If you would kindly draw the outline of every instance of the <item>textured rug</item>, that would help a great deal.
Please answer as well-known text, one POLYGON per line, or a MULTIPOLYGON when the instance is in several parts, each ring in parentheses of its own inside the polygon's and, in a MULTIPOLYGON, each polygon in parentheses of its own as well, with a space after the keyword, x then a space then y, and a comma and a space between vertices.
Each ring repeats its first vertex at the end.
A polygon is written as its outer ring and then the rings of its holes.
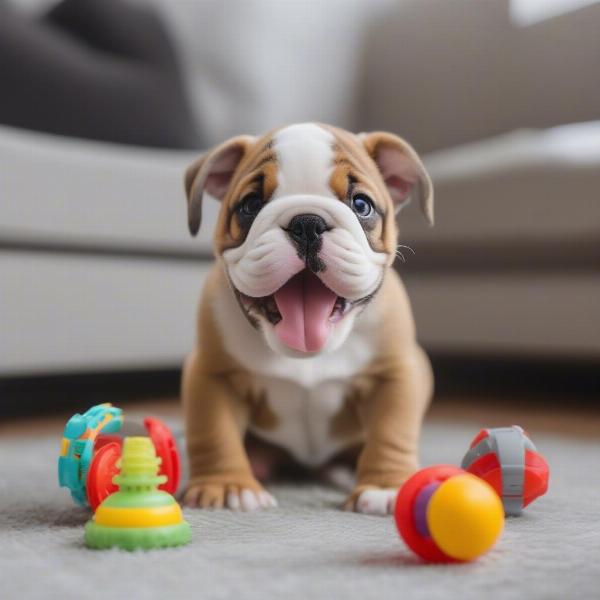
MULTIPOLYGON (((0 599, 5 600, 28 599, 168 599, 180 597, 209 599, 361 599, 492 600, 498 598, 533 599, 600 598, 600 443, 533 434, 534 440, 551 465, 550 494, 536 502, 523 517, 508 520, 502 540, 490 554, 471 564, 440 566, 423 564, 400 542, 391 518, 345 513, 337 509, 344 496, 336 491, 314 485, 272 486, 281 506, 269 512, 240 514, 224 511, 184 511, 193 529, 193 542, 185 548, 151 552, 91 551, 83 546, 83 527, 89 513, 72 505, 67 491, 56 486, 56 459, 61 431, 55 437, 5 438, 0 440, 0 599)), ((475 430, 470 426, 432 425, 425 428, 422 451, 423 464, 445 462, 458 463, 475 430)))

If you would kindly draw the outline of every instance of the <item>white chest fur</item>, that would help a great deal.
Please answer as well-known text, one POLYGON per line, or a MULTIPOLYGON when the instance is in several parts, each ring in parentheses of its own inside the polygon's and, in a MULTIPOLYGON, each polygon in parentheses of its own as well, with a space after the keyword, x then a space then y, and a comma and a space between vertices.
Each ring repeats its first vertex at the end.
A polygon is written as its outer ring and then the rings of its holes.
POLYGON ((345 382, 333 380, 322 382, 308 389, 292 381, 279 378, 260 377, 258 383, 265 390, 270 408, 277 415, 278 423, 276 428, 267 430, 251 427, 252 432, 260 437, 287 449, 298 461, 310 466, 315 466, 323 463, 343 447, 340 440, 332 436, 330 430, 332 419, 341 409, 347 389, 345 382))
POLYGON ((342 448, 342 442, 331 435, 331 420, 341 410, 351 378, 363 370, 374 357, 373 336, 373 319, 368 308, 356 323, 353 330, 340 348, 332 352, 309 358, 292 358, 276 354, 268 347, 261 334, 253 329, 241 312, 231 290, 224 290, 218 301, 214 306, 215 314, 221 328, 226 349, 238 362, 255 374, 257 389, 265 392, 268 404, 279 422, 275 428, 267 430, 252 428, 255 434, 286 449, 300 462, 313 466, 321 464, 342 448))

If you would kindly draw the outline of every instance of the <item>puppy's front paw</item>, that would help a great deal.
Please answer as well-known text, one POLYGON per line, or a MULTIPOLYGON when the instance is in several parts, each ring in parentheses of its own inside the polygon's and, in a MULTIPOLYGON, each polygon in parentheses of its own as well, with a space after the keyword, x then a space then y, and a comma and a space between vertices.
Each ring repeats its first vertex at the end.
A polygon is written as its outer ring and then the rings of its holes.
POLYGON ((393 488, 373 488, 363 489, 359 488, 351 494, 344 506, 344 510, 359 512, 364 514, 381 515, 389 515, 394 513, 396 500, 398 489, 393 488))
POLYGON ((276 507, 277 503, 274 497, 265 490, 258 482, 251 481, 241 484, 206 482, 191 483, 184 496, 183 502, 187 507, 210 508, 226 508, 248 512, 261 509, 276 507))
POLYGON ((226 498, 226 507, 232 510, 241 510, 247 512, 262 509, 273 508, 277 506, 277 501, 272 495, 265 490, 257 491, 253 491, 247 488, 228 492, 226 498))

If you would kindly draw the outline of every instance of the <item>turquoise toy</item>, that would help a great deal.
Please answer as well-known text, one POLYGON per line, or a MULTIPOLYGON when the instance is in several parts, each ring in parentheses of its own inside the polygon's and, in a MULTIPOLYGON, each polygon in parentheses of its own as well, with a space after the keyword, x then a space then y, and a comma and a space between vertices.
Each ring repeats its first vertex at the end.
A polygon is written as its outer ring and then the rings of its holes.
POLYGON ((76 503, 84 506, 88 505, 86 493, 86 481, 89 467, 93 457, 95 441, 100 432, 104 434, 111 434, 119 432, 123 423, 122 410, 113 406, 109 402, 92 407, 86 413, 73 415, 65 426, 61 446, 61 450, 58 465, 58 477, 60 486, 69 488, 72 497, 76 503))

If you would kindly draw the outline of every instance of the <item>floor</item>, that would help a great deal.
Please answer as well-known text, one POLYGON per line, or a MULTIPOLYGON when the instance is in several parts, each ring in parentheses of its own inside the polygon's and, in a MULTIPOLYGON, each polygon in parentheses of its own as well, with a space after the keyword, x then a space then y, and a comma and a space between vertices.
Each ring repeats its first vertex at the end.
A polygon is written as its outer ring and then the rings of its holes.
MULTIPOLYGON (((587 398, 582 403, 568 398, 563 400, 555 398, 549 403, 544 403, 538 398, 527 397, 512 399, 483 396, 479 397, 447 397, 437 398, 431 405, 427 414, 427 422, 443 424, 453 422, 471 424, 475 427, 487 426, 491 427, 515 423, 533 431, 565 434, 579 437, 600 439, 600 403, 587 398)), ((34 415, 27 418, 14 418, 0 421, 0 433, 2 437, 29 434, 41 435, 61 430, 71 413, 59 411, 55 414, 34 415)), ((140 399, 129 404, 132 410, 141 414, 152 414, 161 418, 177 420, 181 418, 180 404, 175 398, 140 399)))
MULTIPOLYGON (((193 531, 193 542, 184 548, 146 553, 101 552, 87 550, 83 544, 83 526, 90 514, 72 505, 67 493, 56 486, 56 453, 65 416, 0 424, 0 598, 169 598, 173 597, 230 598, 340 598, 466 599, 524 598, 533 599, 598 598, 600 543, 599 499, 600 411, 593 409, 553 407, 522 408, 527 404, 480 400, 436 402, 428 417, 422 443, 422 463, 459 462, 470 440, 480 427, 517 423, 526 427, 551 466, 551 491, 529 508, 522 518, 508 519, 503 537, 493 551, 473 564, 446 566, 425 565, 412 555, 398 538, 392 519, 345 513, 337 509, 344 496, 332 489, 316 485, 279 484, 271 488, 281 507, 269 513, 247 514, 185 510, 193 531)), ((166 418, 176 428, 180 426, 177 404, 166 401, 136 404, 126 409, 131 416, 151 413, 166 418)))

